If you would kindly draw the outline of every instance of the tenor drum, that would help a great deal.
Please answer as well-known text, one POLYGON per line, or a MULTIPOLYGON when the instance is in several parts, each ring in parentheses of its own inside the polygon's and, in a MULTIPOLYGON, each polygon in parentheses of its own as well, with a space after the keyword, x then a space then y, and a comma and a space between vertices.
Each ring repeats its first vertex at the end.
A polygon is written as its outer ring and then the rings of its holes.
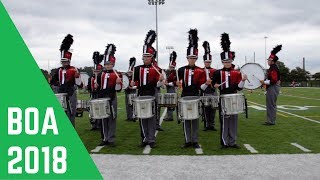
POLYGON ((165 93, 163 94, 159 93, 158 96, 158 101, 157 101, 159 106, 164 107, 175 107, 177 103, 177 94, 175 93, 165 93))
POLYGON ((178 110, 180 118, 183 120, 194 120, 199 118, 200 110, 199 112, 200 107, 199 109, 200 102, 200 98, 196 96, 187 96, 185 97, 181 97, 179 100, 178 110))
POLYGON ((137 94, 128 94, 128 103, 129 105, 133 105, 133 98, 134 100, 137 96, 137 94))
POLYGON ((66 100, 67 96, 67 93, 59 93, 55 94, 62 107, 63 107, 66 112, 67 110, 67 98, 66 100))
POLYGON ((155 97, 151 96, 139 96, 133 99, 133 105, 134 113, 137 118, 145 119, 153 117, 155 113, 155 97))
POLYGON ((245 99, 243 94, 241 93, 237 94, 228 94, 220 95, 221 106, 221 110, 223 115, 233 115, 237 114, 242 113, 245 111, 245 99))
POLYGON ((256 63, 248 63, 244 65, 243 65, 240 70, 242 74, 246 74, 248 79, 248 80, 245 81, 244 88, 249 89, 255 89, 261 86, 262 85, 260 81, 265 79, 265 73, 262 66, 256 63))
POLYGON ((201 97, 201 102, 203 105, 203 106, 207 107, 211 106, 212 108, 217 109, 219 106, 219 96, 201 96, 200 99, 201 97))
POLYGON ((90 111, 89 111, 91 119, 101 119, 108 118, 111 114, 111 109, 109 101, 110 101, 110 98, 102 98, 98 99, 94 99, 90 101, 89 102, 90 111))
POLYGON ((87 110, 88 106, 88 102, 85 100, 77 100, 77 110, 82 110, 83 111, 87 110))

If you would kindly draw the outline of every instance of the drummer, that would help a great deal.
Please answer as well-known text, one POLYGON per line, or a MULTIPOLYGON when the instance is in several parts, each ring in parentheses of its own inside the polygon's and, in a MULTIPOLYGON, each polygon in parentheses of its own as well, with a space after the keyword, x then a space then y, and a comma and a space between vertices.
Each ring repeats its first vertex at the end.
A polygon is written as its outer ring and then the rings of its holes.
POLYGON ((119 73, 116 74, 115 70, 113 68, 115 64, 116 59, 114 56, 116 49, 115 44, 108 44, 104 56, 104 65, 105 69, 98 75, 97 79, 97 83, 94 88, 100 88, 99 94, 99 98, 110 98, 111 115, 107 118, 102 119, 102 126, 101 130, 102 138, 102 142, 98 146, 103 146, 105 145, 113 147, 115 146, 116 123, 117 113, 117 96, 116 92, 120 92, 122 87, 122 83, 121 74, 119 73))
MULTIPOLYGON (((96 78, 98 75, 102 70, 102 65, 98 64, 97 64, 95 69, 93 69, 93 73, 92 77, 89 77, 88 82, 87 89, 90 94, 90 99, 97 99, 99 95, 99 89, 96 89, 95 86, 96 82, 96 78)), ((91 126, 91 130, 95 130, 101 128, 101 119, 92 119, 89 113, 90 122, 91 126)))
MULTIPOLYGON (((204 131, 213 130, 213 131, 217 131, 215 127, 215 119, 216 109, 215 109, 211 106, 206 106, 208 107, 203 107, 204 111, 203 115, 204 119, 204 131)), ((212 79, 212 78, 216 70, 217 69, 212 68, 211 66, 212 60, 212 56, 210 53, 210 46, 208 42, 206 41, 204 41, 203 45, 205 52, 204 57, 203 55, 204 65, 205 65, 204 70, 206 74, 206 79, 212 79)), ((217 96, 217 93, 215 92, 215 88, 211 85, 204 90, 206 91, 202 91, 202 95, 205 96, 217 96)))
MULTIPOLYGON (((170 55, 169 70, 167 72, 167 77, 168 77, 165 83, 167 89, 167 93, 176 93, 176 90, 177 74, 175 69, 176 65, 176 61, 177 55, 175 51, 173 51, 170 55)), ((173 111, 176 109, 172 108, 168 108, 167 113, 167 117, 163 120, 166 121, 173 121, 173 111)))
MULTIPOLYGON (((132 87, 137 86, 138 90, 138 96, 151 96, 155 97, 155 91, 156 87, 162 86, 164 78, 162 74, 160 75, 156 70, 152 63, 156 56, 156 50, 152 46, 153 42, 155 41, 156 35, 155 31, 150 30, 147 35, 145 40, 145 44, 143 47, 143 65, 138 66, 134 68, 133 74, 134 78, 130 84, 132 87)), ((155 133, 156 131, 156 117, 155 116, 145 119, 139 119, 142 140, 141 141, 140 147, 144 147, 148 144, 153 149, 156 145, 155 133)))
MULTIPOLYGON (((135 122, 135 119, 133 115, 133 107, 132 103, 130 106, 128 99, 129 101, 129 95, 132 94, 136 94, 136 89, 135 89, 130 86, 129 86, 124 90, 125 92, 125 103, 126 107, 127 121, 131 121, 135 122)), ((132 79, 132 75, 133 69, 135 65, 136 61, 136 59, 135 57, 131 57, 129 61, 129 65, 128 72, 126 74, 130 82, 132 79)))
MULTIPOLYGON (((188 65, 178 69, 178 74, 179 80, 182 80, 182 85, 183 89, 182 92, 181 97, 188 96, 200 96, 200 89, 205 90, 211 83, 210 79, 206 81, 205 73, 202 68, 196 66, 195 63, 198 57, 198 42, 197 29, 191 29, 189 32, 189 46, 187 49, 187 55, 188 65)), ((184 134, 185 138, 185 142, 182 146, 182 148, 194 147, 195 148, 200 148, 198 137, 199 122, 198 118, 194 120, 184 120, 183 125, 184 134)), ((176 83, 179 85, 179 82, 176 83)))
POLYGON ((58 85, 58 93, 67 93, 67 115, 70 121, 75 128, 75 121, 77 100, 75 94, 75 79, 80 77, 80 72, 79 74, 78 69, 70 65, 72 54, 69 50, 73 42, 73 36, 69 34, 64 38, 60 48, 61 56, 61 61, 62 67, 57 68, 56 72, 55 72, 53 77, 51 80, 50 84, 54 86, 54 85, 58 85))
MULTIPOLYGON (((223 68, 216 71, 212 79, 212 83, 215 88, 219 88, 220 92, 220 95, 227 94, 235 94, 239 91, 244 87, 244 81, 248 78, 244 74, 242 78, 241 72, 236 70, 232 67, 232 63, 235 57, 235 52, 230 51, 230 45, 231 43, 229 39, 229 35, 223 32, 221 39, 221 44, 223 51, 220 55, 222 64, 223 64, 223 68)), ((221 137, 221 141, 222 149, 230 147, 231 148, 240 148, 240 146, 236 144, 237 134, 238 115, 221 115, 221 106, 220 109, 220 121, 221 137)))

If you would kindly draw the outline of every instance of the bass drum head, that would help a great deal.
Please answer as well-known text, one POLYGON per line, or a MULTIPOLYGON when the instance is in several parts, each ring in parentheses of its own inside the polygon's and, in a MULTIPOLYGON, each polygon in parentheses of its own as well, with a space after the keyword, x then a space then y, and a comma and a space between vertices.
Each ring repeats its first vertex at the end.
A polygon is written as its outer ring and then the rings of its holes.
POLYGON ((123 89, 127 89, 129 86, 129 79, 127 75, 123 75, 123 89))
POLYGON ((258 88, 262 85, 260 82, 260 80, 264 80, 265 78, 265 73, 261 65, 260 65, 256 63, 248 63, 244 65, 243 65, 240 70, 242 74, 246 74, 249 81, 246 80, 244 86, 244 88, 249 89, 254 89, 258 88))

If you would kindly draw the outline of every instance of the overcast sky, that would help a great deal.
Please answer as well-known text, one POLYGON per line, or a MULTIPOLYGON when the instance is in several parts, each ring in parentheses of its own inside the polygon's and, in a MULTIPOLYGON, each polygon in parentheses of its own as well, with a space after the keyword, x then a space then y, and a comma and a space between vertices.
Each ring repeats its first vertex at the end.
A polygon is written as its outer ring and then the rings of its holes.
MULTIPOLYGON (((218 69, 222 67, 219 55, 221 51, 220 42, 220 35, 224 32, 229 33, 231 43, 231 50, 236 51, 235 65, 242 66, 245 62, 245 56, 248 62, 253 62, 255 51, 255 61, 265 67, 265 36, 267 36, 267 57, 272 49, 276 44, 283 44, 283 50, 277 55, 291 70, 297 66, 302 67, 302 58, 306 57, 306 69, 312 73, 320 72, 320 61, 319 57, 320 41, 320 15, 319 10, 320 2, 316 0, 301 1, 285 0, 272 1, 262 0, 231 0, 227 1, 207 0, 166 0, 164 5, 158 6, 159 56, 159 66, 166 69, 169 62, 169 51, 165 46, 173 46, 178 55, 177 62, 178 67, 186 65, 186 48, 188 44, 187 31, 191 28, 197 28, 199 39, 199 58, 197 62, 197 66, 203 66, 203 54, 202 41, 209 41, 213 57, 213 67, 218 69)), ((129 64, 129 57, 137 57, 137 64, 141 64, 142 49, 146 33, 151 29, 155 29, 155 6, 149 6, 147 0, 84 0, 80 1, 62 0, 51 1, 47 0, 2 0, 3 3, 40 67, 44 69, 59 67, 60 55, 59 48, 64 37, 70 32, 74 37, 72 64, 77 67, 93 66, 92 55, 94 51, 104 52, 107 43, 113 43, 117 46, 116 57, 116 69, 126 71, 129 64)))

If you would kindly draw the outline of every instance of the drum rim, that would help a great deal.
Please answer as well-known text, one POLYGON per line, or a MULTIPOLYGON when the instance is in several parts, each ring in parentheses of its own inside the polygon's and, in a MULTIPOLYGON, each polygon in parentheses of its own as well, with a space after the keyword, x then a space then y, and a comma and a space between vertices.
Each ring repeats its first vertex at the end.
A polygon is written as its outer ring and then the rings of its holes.
POLYGON ((244 94, 242 93, 233 93, 231 94, 223 94, 219 96, 222 97, 226 97, 239 96, 244 96, 244 94))
POLYGON ((136 101, 143 101, 148 100, 146 101, 151 100, 155 100, 155 97, 153 96, 137 96, 133 99, 131 100, 135 102, 136 101), (144 97, 144 99, 139 99, 140 97, 144 97))
POLYGON ((55 95, 58 95, 67 96, 67 93, 55 93, 55 95))
POLYGON ((107 102, 111 99, 109 98, 100 98, 96 99, 93 99, 89 101, 89 103, 96 102, 107 102))
POLYGON ((180 97, 178 101, 181 102, 188 102, 195 101, 199 102, 201 100, 199 96, 182 96, 184 97, 180 97), (183 99, 186 98, 193 98, 195 99, 187 100, 183 99))

